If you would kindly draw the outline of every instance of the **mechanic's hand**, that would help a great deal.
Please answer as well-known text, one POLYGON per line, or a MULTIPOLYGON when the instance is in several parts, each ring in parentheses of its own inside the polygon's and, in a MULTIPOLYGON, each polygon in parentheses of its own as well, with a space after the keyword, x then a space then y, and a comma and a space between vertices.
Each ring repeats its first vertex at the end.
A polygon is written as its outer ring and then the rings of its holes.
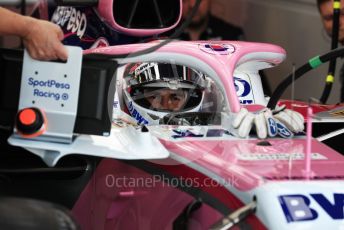
POLYGON ((238 130, 238 135, 243 138, 248 136, 254 124, 256 132, 258 137, 263 139, 268 136, 272 137, 278 135, 285 138, 289 138, 293 136, 293 132, 296 133, 303 131, 304 127, 304 119, 302 115, 297 112, 282 107, 278 109, 280 110, 274 112, 274 116, 270 109, 265 109, 257 113, 249 112, 246 108, 242 108, 239 112, 235 117, 232 123, 233 127, 238 130))
POLYGON ((51 60, 56 59, 67 60, 68 54, 67 50, 60 41, 63 39, 63 33, 60 27, 48 21, 41 20, 27 17, 27 28, 26 32, 22 36, 24 44, 29 53, 32 58, 40 60, 51 60))

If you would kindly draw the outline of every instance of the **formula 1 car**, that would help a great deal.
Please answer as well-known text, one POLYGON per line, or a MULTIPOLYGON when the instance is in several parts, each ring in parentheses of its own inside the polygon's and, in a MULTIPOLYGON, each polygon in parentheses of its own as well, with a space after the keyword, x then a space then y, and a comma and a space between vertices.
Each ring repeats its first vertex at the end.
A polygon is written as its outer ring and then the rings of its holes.
MULTIPOLYGON (((115 125, 125 123, 125 129, 131 128, 133 122, 125 122, 120 115, 125 107, 138 124, 147 124, 148 133, 158 138, 163 147, 168 150, 169 158, 163 160, 127 162, 104 160, 97 169, 95 176, 86 188, 85 195, 80 197, 73 210, 76 215, 84 227, 91 225, 90 221, 104 229, 115 227, 122 228, 126 227, 148 229, 174 228, 205 229, 226 229, 238 222, 241 228, 250 227, 254 229, 288 229, 298 227, 324 228, 322 227, 339 228, 343 216, 341 179, 342 157, 339 153, 311 138, 303 135, 297 135, 290 139, 274 137, 263 140, 254 135, 247 139, 243 139, 237 136, 230 125, 231 116, 226 111, 237 112, 241 104, 249 104, 250 100, 256 107, 265 104, 258 73, 258 69, 276 65, 284 59, 286 53, 280 47, 264 44, 221 41, 223 42, 177 42, 168 44, 153 53, 135 58, 129 58, 130 62, 140 64, 129 68, 137 77, 133 83, 126 79, 127 70, 117 71, 118 86, 117 93, 122 92, 124 101, 115 100, 115 110, 119 107, 118 116, 114 116, 115 125), (209 93, 220 92, 220 95, 210 95, 211 99, 194 97, 202 103, 202 107, 184 105, 183 112, 168 112, 163 108, 142 102, 142 97, 154 97, 150 100, 164 100, 150 91, 146 92, 148 84, 159 92, 166 82, 159 84, 152 71, 159 72, 158 80, 165 77, 162 63, 172 63, 197 70, 211 78, 211 82, 196 81, 199 86, 210 87, 209 93), (148 118, 162 117, 157 126, 148 118), (99 197, 91 208, 88 201, 94 196, 99 197), (101 217, 92 218, 91 211, 105 214, 101 217), (208 179, 216 185, 207 186, 208 179), (306 158, 311 158, 311 166, 307 163, 306 158), (143 85, 145 93, 138 92, 143 85)), ((153 46, 153 44, 140 44, 120 47, 112 47, 89 50, 84 53, 100 53, 110 55, 119 55, 128 50, 135 51, 153 46)), ((128 142, 129 146, 138 146, 143 154, 152 141, 148 138, 136 134, 133 142, 128 142)), ((189 79, 191 70, 183 68, 178 76, 189 79)), ((140 126, 138 130, 144 135, 148 134, 140 126)), ((118 59, 119 63, 126 63, 129 59, 118 59)), ((175 85, 169 85, 168 89, 174 89, 175 85)))
MULTIPOLYGON (((74 135, 70 143, 59 143, 62 139, 54 139, 50 127, 46 125, 46 130, 33 138, 20 134, 18 125, 15 134, 8 139, 11 144, 23 147, 38 155, 50 166, 54 166, 60 158, 73 153, 103 157, 83 191, 73 207, 73 212, 83 229, 111 229, 115 228, 150 229, 172 228, 209 229, 222 229, 240 222, 238 227, 260 229, 287 229, 299 226, 339 228, 343 218, 342 197, 342 155, 314 139, 297 133, 293 138, 271 137, 263 140, 253 134, 243 139, 237 135, 231 124, 232 114, 240 111, 240 102, 252 100, 255 110, 266 105, 258 75, 259 69, 279 64, 285 57, 285 50, 275 45, 241 42, 222 41, 218 42, 172 42, 151 53, 132 57, 120 58, 123 53, 134 53, 154 46, 159 43, 148 43, 99 48, 84 51, 85 56, 116 58, 120 66, 116 72, 116 81, 111 83, 117 87, 113 104, 112 127, 109 135, 74 135), (143 96, 149 98, 145 101, 157 100, 164 87, 172 90, 181 87, 183 92, 188 92, 187 101, 179 111, 153 106, 154 101, 146 107, 143 96), (165 80, 167 72, 165 63, 173 63, 172 68, 183 81, 165 80), (307 171, 306 154, 307 150, 311 160, 311 168, 307 171), (197 79, 191 87, 185 84, 192 79, 197 79), (245 84, 253 89, 247 94, 245 84), (154 91, 146 91, 148 86, 153 87, 154 91), (239 101, 237 92, 244 96, 239 101), (235 84, 233 75, 238 79, 235 84), (139 86, 145 86, 141 92, 139 86), (312 148, 306 147, 310 142, 312 148)), ((49 80, 42 80, 39 75, 28 74, 21 87, 24 93, 20 99, 19 108, 27 107, 26 103, 32 104, 32 95, 36 106, 44 108, 48 124, 60 121, 63 116, 49 109, 51 104, 62 103, 51 94, 69 94, 68 99, 73 102, 73 83, 71 78, 54 83, 49 80), (35 95, 34 90, 49 92, 35 95)), ((183 98, 178 93, 174 92, 173 98, 183 98)), ((24 62, 24 68, 36 65, 24 62)), ((69 101, 64 100, 66 108, 69 101)))
MULTIPOLYGON (((74 192, 69 205, 82 229, 226 229, 230 227, 248 229, 264 229, 321 228, 340 229, 344 218, 343 203, 344 186, 343 181, 343 156, 324 144, 310 137, 311 129, 308 125, 308 137, 301 132, 286 136, 282 127, 276 135, 263 139, 253 132, 243 139, 232 124, 243 105, 252 113, 262 110, 268 105, 261 86, 258 70, 277 65, 284 60, 286 53, 281 47, 269 44, 226 41, 211 41, 181 42, 176 41, 161 46, 153 52, 145 51, 162 43, 157 42, 105 47, 85 50, 82 55, 80 49, 70 48, 71 59, 66 63, 43 63, 32 60, 25 54, 19 101, 19 110, 13 135, 9 139, 10 144, 23 147, 41 158, 61 175, 64 171, 58 163, 74 155, 97 157, 96 163, 81 167, 89 176, 79 175, 77 168, 67 187, 59 187, 59 193, 63 193, 61 188, 72 190, 73 184, 80 177, 83 181, 74 192), (32 127, 26 118, 32 116, 41 120, 39 127, 32 127), (47 79, 48 74, 63 77, 47 79), (168 102, 163 106, 165 97, 168 102)), ((324 118, 338 121, 331 114, 340 114, 340 107, 332 106, 333 111, 319 106, 324 118)), ((11 52, 2 55, 3 60, 13 64, 16 54, 11 52)), ((291 102, 289 109, 308 108, 307 104, 291 102)), ((15 172, 2 170, 2 174, 12 179, 15 172)))

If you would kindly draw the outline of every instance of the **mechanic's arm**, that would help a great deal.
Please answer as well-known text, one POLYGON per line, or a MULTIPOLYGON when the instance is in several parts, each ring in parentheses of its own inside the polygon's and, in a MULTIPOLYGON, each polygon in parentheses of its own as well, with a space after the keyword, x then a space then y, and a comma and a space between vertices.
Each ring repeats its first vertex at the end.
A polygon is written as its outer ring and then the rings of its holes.
POLYGON ((0 8, 0 35, 13 35, 20 36, 23 40, 25 46, 29 53, 32 58, 42 60, 59 59, 66 60, 68 56, 67 50, 60 41, 63 39, 63 33, 60 27, 50 22, 33 18, 28 16, 23 16, 21 15, 1 7, 0 8))

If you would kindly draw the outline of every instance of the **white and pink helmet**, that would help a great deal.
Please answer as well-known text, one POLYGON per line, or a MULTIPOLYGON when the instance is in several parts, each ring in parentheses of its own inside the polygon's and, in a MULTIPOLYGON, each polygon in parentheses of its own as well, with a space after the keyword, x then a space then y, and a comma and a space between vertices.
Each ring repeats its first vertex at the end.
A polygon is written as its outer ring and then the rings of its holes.
POLYGON ((209 79, 202 73, 194 69, 184 66, 167 63, 147 62, 143 63, 130 64, 124 72, 123 93, 124 102, 130 114, 141 124, 148 124, 150 125, 159 124, 160 119, 171 113, 176 113, 197 112, 201 110, 204 100, 205 90, 210 87, 211 83, 209 79))

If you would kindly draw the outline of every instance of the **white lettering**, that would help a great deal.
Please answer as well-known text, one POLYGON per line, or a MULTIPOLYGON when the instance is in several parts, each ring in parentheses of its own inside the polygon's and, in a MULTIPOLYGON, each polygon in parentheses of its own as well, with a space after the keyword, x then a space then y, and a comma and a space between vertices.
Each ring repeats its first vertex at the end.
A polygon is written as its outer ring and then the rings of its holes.
POLYGON ((79 38, 83 37, 85 33, 87 26, 87 19, 85 14, 78 10, 72 7, 57 7, 52 17, 52 22, 63 27, 67 23, 66 29, 67 31, 71 31, 72 33, 76 33, 79 38))

